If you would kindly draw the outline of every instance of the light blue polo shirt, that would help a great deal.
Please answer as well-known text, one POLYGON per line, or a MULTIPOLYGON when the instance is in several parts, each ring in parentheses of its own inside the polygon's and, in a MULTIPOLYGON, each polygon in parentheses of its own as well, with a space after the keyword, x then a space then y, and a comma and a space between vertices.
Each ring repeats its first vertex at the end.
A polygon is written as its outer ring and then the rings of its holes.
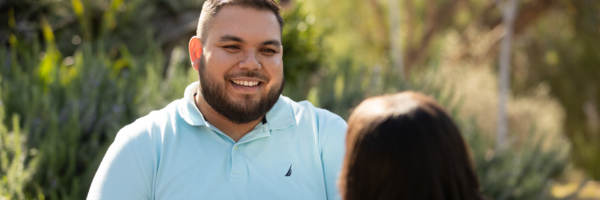
POLYGON ((115 140, 108 150, 95 176, 88 194, 88 199, 125 199, 129 200, 146 199, 166 200, 195 199, 233 200, 296 199, 301 200, 340 199, 336 183, 339 175, 344 153, 345 134, 347 126, 344 120, 331 112, 317 108, 307 101, 297 103, 286 97, 280 96, 278 101, 266 116, 266 123, 260 123, 236 143, 229 137, 206 121, 195 105, 193 96, 200 85, 196 82, 187 87, 183 99, 174 101, 162 110, 152 112, 120 130, 115 140))

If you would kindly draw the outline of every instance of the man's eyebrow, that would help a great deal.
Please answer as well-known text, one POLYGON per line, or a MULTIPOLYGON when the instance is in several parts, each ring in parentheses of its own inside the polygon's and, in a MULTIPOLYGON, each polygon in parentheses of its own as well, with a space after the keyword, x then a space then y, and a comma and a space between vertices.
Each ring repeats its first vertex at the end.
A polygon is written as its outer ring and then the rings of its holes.
POLYGON ((224 42, 229 41, 233 41, 237 42, 244 43, 243 39, 240 38, 240 37, 229 35, 225 35, 220 38, 220 41, 224 42))
POLYGON ((273 45, 278 47, 282 45, 281 44, 278 40, 270 40, 263 42, 262 45, 273 45))

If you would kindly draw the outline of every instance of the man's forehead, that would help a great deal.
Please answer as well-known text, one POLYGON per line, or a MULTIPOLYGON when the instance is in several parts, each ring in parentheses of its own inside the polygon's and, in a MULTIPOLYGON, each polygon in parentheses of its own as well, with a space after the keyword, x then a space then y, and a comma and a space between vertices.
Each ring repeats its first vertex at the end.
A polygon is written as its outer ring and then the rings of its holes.
POLYGON ((272 12, 268 10, 261 10, 249 7, 235 6, 225 6, 216 14, 212 20, 210 29, 208 31, 208 39, 214 41, 222 40, 225 36, 238 38, 244 41, 258 41, 262 42, 268 40, 274 40, 281 41, 281 30, 276 15, 272 12))

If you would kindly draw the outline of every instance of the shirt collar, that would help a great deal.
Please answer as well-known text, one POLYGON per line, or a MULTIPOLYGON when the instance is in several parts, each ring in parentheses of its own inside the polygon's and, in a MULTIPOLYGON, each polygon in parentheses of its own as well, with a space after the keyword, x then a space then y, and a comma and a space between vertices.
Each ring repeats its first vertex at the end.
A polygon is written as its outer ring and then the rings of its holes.
POLYGON ((276 103, 266 115, 266 120, 270 130, 284 129, 293 124, 294 124, 294 116, 293 112, 292 107, 288 101, 289 99, 281 95, 276 103))
MULTIPOLYGON (((178 106, 178 111, 180 116, 189 124, 193 126, 202 126, 207 124, 202 114, 196 106, 194 96, 194 94, 198 92, 199 82, 194 82, 188 86, 185 90, 184 97, 181 101, 178 106)), ((280 95, 279 99, 270 111, 266 114, 266 118, 267 124, 270 130, 282 129, 294 124, 294 116, 291 105, 287 102, 286 98, 280 95)))
POLYGON ((189 124, 193 126, 199 126, 206 125, 206 122, 202 114, 196 106, 194 96, 195 93, 198 92, 199 82, 195 82, 186 87, 184 94, 184 98, 180 102, 178 106, 178 111, 180 116, 189 124))

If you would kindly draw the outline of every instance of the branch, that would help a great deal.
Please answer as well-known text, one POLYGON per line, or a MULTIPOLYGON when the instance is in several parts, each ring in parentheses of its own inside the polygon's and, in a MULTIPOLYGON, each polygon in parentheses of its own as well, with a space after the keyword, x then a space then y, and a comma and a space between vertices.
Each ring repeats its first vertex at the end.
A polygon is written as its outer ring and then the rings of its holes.
POLYGON ((431 19, 425 34, 420 42, 417 47, 414 47, 408 50, 405 57, 406 59, 405 71, 408 73, 411 67, 416 64, 421 62, 424 59, 434 34, 438 33, 440 29, 442 29, 445 21, 450 20, 452 15, 455 11, 456 5, 458 2, 458 0, 454 0, 448 2, 440 7, 434 12, 435 14, 431 19))
MULTIPOLYGON (((514 35, 517 36, 523 32, 547 11, 553 8, 557 4, 559 3, 559 0, 534 0, 522 6, 518 13, 514 22, 514 35)), ((481 13, 478 21, 473 22, 465 27, 481 27, 489 29, 490 31, 495 30, 502 24, 502 18, 492 14, 495 7, 495 0, 491 0, 494 3, 490 3, 481 13)), ((482 57, 478 59, 483 60, 489 57, 495 55, 495 54, 499 48, 500 38, 497 39, 499 40, 493 41, 482 57)), ((462 42, 464 47, 461 52, 458 58, 467 58, 471 57, 469 50, 464 48, 470 47, 473 40, 477 40, 477 38, 471 38, 465 37, 462 42)), ((460 35, 465 35, 466 28, 461 31, 464 33, 460 35)))
POLYGON ((495 5, 496 5, 498 9, 502 11, 504 9, 502 4, 501 6, 499 0, 492 0, 495 5))
POLYGON ((379 4, 376 0, 369 0, 368 2, 371 6, 374 12, 373 12, 375 16, 376 20, 376 24, 378 31, 374 32, 379 35, 376 37, 384 40, 384 43, 389 43, 388 39, 389 37, 388 32, 386 28, 385 19, 386 19, 383 14, 384 13, 381 8, 379 4))
POLYGON ((196 11, 188 11, 177 16, 177 18, 167 20, 162 23, 155 25, 155 30, 161 30, 157 35, 157 37, 162 44, 167 44, 173 41, 176 41, 187 35, 196 31, 200 12, 196 11))

